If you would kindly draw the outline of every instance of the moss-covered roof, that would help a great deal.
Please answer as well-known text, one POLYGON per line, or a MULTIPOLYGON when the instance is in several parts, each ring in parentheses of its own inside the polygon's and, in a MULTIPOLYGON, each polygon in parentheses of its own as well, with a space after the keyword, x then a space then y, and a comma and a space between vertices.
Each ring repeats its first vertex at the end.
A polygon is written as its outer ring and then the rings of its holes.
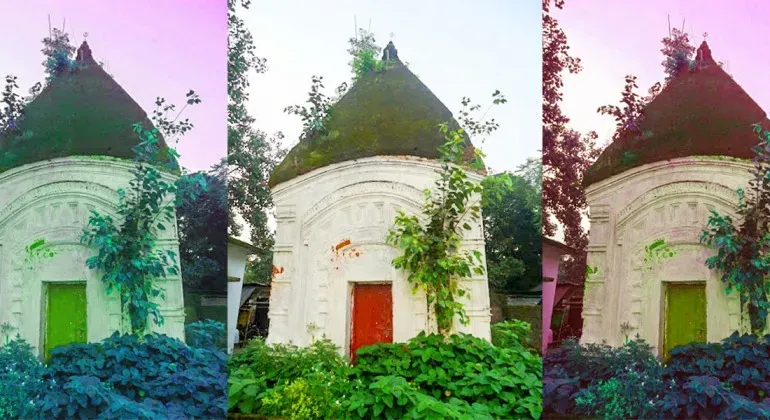
POLYGON ((682 70, 645 109, 640 128, 641 135, 623 136, 608 146, 585 174, 583 184, 588 186, 635 167, 647 164, 671 159, 692 156, 724 156, 747 159, 753 158, 752 149, 759 141, 751 126, 761 122, 765 128, 770 128, 770 123, 765 112, 713 59, 709 48, 705 41, 698 49, 694 66, 682 70))
MULTIPOLYGON (((445 143, 444 135, 439 132, 438 124, 449 123, 451 130, 459 127, 448 108, 399 60, 391 42, 385 50, 389 63, 386 70, 379 72, 372 71, 361 77, 341 99, 331 107, 326 136, 312 135, 295 146, 272 174, 269 184, 274 186, 321 167, 350 160, 383 155, 396 156, 402 155, 436 159, 440 157, 437 148, 445 143)), ((468 156, 473 156, 472 147, 468 147, 468 156)))
MULTIPOLYGON (((141 122, 144 130, 150 130, 154 128, 145 111, 94 61, 88 44, 84 41, 78 50, 75 69, 61 74, 52 79, 36 98, 26 106, 23 119, 19 125, 21 135, 0 137, 0 172, 26 164, 65 156, 108 156, 133 160, 134 153, 130 150, 140 142, 132 127, 136 122, 141 122)), ((166 148, 162 136, 159 140, 161 148, 166 148)))

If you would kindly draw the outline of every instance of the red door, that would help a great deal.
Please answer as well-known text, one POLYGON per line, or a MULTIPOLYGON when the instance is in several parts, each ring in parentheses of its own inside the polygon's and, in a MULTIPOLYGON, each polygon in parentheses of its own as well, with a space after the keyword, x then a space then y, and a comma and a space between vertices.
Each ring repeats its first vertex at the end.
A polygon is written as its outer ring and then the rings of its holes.
POLYGON ((353 290, 350 352, 352 360, 355 361, 356 350, 363 346, 379 343, 389 343, 393 341, 392 304, 392 291, 391 284, 354 284, 353 290))

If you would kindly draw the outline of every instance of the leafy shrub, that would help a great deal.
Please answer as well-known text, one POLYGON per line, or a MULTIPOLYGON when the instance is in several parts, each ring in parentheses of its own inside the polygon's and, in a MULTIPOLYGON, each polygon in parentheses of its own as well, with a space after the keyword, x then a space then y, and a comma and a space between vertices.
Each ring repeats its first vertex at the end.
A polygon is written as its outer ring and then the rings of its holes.
POLYGON ((764 404, 753 401, 731 390, 717 378, 712 376, 694 376, 686 379, 681 388, 667 393, 659 403, 661 418, 684 419, 697 418, 701 419, 770 418, 770 404, 764 404))
POLYGON ((349 415, 364 419, 373 418, 402 419, 425 419, 432 418, 455 419, 493 419, 485 405, 477 403, 471 405, 462 399, 450 398, 445 402, 424 393, 413 383, 409 383, 405 378, 398 376, 379 376, 370 384, 359 384, 358 391, 353 393, 350 399, 343 404, 349 415))
POLYGON ((226 332, 225 323, 208 319, 186 324, 185 329, 186 341, 189 346, 197 348, 209 349, 214 351, 219 350, 226 350, 227 346, 226 332))
POLYGON ((339 372, 318 370, 311 373, 302 378, 296 379, 287 383, 282 383, 264 393, 261 414, 285 417, 291 419, 332 418, 339 418, 341 406, 340 400, 346 397, 345 393, 349 386, 347 375, 341 376, 339 372))
POLYGON ((648 344, 638 338, 629 341, 621 347, 615 348, 600 344, 581 345, 573 340, 566 341, 562 347, 549 351, 544 360, 543 398, 546 412, 563 414, 578 413, 591 415, 610 416, 616 405, 620 411, 624 406, 629 410, 624 417, 649 415, 653 409, 648 402, 657 400, 665 390, 662 365, 648 344), (579 397, 581 402, 579 407, 577 403, 579 397))
POLYGON ((523 346, 534 350, 539 351, 533 342, 531 335, 532 329, 530 323, 523 321, 514 319, 495 323, 491 327, 491 337, 493 345, 500 347, 519 347, 523 346))
POLYGON ((463 334, 447 337, 421 334, 406 343, 380 344, 359 349, 353 376, 363 384, 375 384, 379 377, 401 377, 425 394, 446 404, 452 399, 464 400, 469 405, 477 404, 484 405, 491 416, 509 418, 539 418, 542 408, 542 359, 524 348, 504 348, 496 347, 482 339, 463 334))
POLYGON ((770 336, 759 337, 752 335, 741 335, 736 332, 719 343, 697 343, 680 346, 670 351, 670 358, 666 367, 666 375, 681 382, 692 376, 712 376, 731 387, 735 392, 757 402, 770 395, 770 336))
POLYGON ((598 381, 586 389, 580 391, 575 399, 577 407, 577 412, 592 415, 596 415, 606 419, 631 418, 654 418, 658 411, 656 403, 670 388, 664 383, 660 372, 638 372, 630 369, 619 376, 604 380, 598 381))
POLYGON ((328 410, 324 415, 337 410, 336 401, 345 397, 345 390, 349 389, 348 378, 350 369, 343 357, 337 352, 337 347, 328 340, 320 340, 305 348, 284 344, 268 345, 261 339, 255 339, 244 348, 234 354, 228 363, 229 371, 229 411, 248 414, 261 413, 266 410, 277 415, 303 409, 319 411, 328 410), (277 401, 278 394, 291 401, 277 401), (282 390, 291 392, 291 397, 281 395, 282 390))
POLYGON ((153 404, 154 399, 167 412, 175 412, 184 417, 209 418, 220 418, 226 416, 226 389, 227 385, 226 358, 225 353, 190 347, 178 340, 164 335, 148 335, 143 337, 115 334, 101 343, 73 344, 53 349, 45 376, 59 384, 70 383, 70 387, 60 394, 55 395, 43 403, 43 410, 53 410, 70 400, 82 405, 85 401, 83 395, 103 395, 100 399, 90 401, 90 405, 108 404, 109 409, 134 410, 125 400, 153 404), (110 399, 102 394, 103 390, 109 390, 123 397, 110 399), (95 381, 101 382, 103 388, 96 387, 95 381), (73 379, 77 377, 89 377, 87 379, 73 379))
POLYGON ((114 391, 110 384, 105 384, 97 378, 92 376, 73 376, 60 387, 54 387, 48 391, 38 404, 38 411, 35 417, 42 419, 68 419, 72 418, 89 419, 113 419, 134 418, 138 419, 171 418, 185 418, 178 408, 172 405, 166 407, 156 400, 146 399, 140 402, 134 401, 123 396, 114 391))
POLYGON ((592 344, 582 346, 572 341, 546 355, 545 363, 543 398, 547 413, 578 414, 611 418, 770 418, 770 398, 766 397, 768 376, 767 361, 769 337, 741 336, 737 333, 719 343, 684 345, 671 350, 671 357, 664 368, 647 344, 638 339, 627 343, 621 348, 592 344))
POLYGON ((43 378, 44 367, 39 360, 33 353, 33 347, 17 336, 17 338, 8 342, 5 346, 0 346, 0 418, 25 418, 31 416, 35 401, 47 390, 47 383, 43 378))

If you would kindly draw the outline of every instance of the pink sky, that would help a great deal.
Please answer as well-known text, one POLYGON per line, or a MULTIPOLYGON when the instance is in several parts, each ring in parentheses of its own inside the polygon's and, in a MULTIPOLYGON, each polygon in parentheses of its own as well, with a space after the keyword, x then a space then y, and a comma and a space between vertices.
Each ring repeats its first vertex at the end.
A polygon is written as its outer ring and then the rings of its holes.
POLYGON ((160 96, 181 108, 184 104, 186 92, 191 89, 200 95, 203 102, 184 111, 181 118, 189 118, 196 128, 180 139, 179 147, 182 165, 191 170, 207 169, 226 155, 227 59, 226 0, 135 0, 131 1, 43 0, 26 0, 6 3, 0 17, 0 76, 11 74, 19 77, 20 93, 26 94, 29 87, 44 78, 41 40, 48 35, 48 17, 50 13, 52 26, 60 28, 66 18, 66 29, 76 47, 82 43, 84 33, 88 33, 88 41, 96 61, 104 61, 107 72, 149 113, 153 110, 156 97, 160 96))
POLYGON ((770 26, 766 23, 770 12, 770 2, 761 0, 709 1, 679 0, 651 0, 638 2, 609 0, 567 0, 564 9, 554 13, 566 34, 573 54, 582 59, 584 70, 579 74, 565 77, 563 110, 572 120, 572 126, 580 131, 597 130, 602 143, 608 139, 614 130, 613 117, 599 115, 594 111, 602 105, 619 103, 626 73, 638 76, 639 92, 646 94, 649 87, 664 78, 660 40, 668 34, 668 15, 672 26, 681 29, 683 20, 691 41, 697 48, 703 40, 703 33, 708 33, 707 41, 716 60, 725 62, 727 71, 766 112, 770 111, 770 26))

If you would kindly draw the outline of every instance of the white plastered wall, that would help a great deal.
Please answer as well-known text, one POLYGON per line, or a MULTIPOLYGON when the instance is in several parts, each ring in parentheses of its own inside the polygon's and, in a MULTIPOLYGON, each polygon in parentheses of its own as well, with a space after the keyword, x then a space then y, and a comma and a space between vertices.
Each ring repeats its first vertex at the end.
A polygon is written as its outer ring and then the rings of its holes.
MULTIPOLYGON (((351 287, 357 282, 391 283, 393 296, 393 339, 397 342, 406 341, 424 330, 432 332, 424 292, 414 293, 405 273, 390 264, 400 251, 385 244, 386 236, 399 210, 418 216, 424 200, 424 189, 433 187, 439 167, 437 163, 425 159, 402 157, 373 157, 340 163, 321 168, 277 186, 273 192, 277 223, 274 263, 277 272, 271 285, 269 343, 288 342, 303 346, 324 335, 340 347, 344 354, 349 353, 351 287)), ((455 330, 490 339, 490 308, 487 275, 475 276, 464 284, 471 297, 463 301, 470 320, 469 326, 456 325, 455 330)), ((484 252, 482 222, 478 221, 465 235, 464 247, 484 252)), ((481 175, 471 174, 473 180, 480 181, 481 175)))
MULTIPOLYGON (((118 202, 117 188, 127 188, 130 178, 131 162, 105 157, 69 157, 29 164, 0 173, 0 325, 10 326, 5 335, 14 336, 18 333, 38 350, 42 342, 42 327, 44 323, 44 291, 46 282, 86 282, 88 329, 87 336, 89 341, 99 341, 120 330, 123 324, 119 297, 116 292, 108 295, 101 279, 101 274, 88 268, 84 261, 96 252, 79 242, 92 210, 113 216, 118 202), (55 252, 53 257, 25 261, 27 254, 25 248, 40 238, 46 242, 44 248, 55 252)), ((162 327, 151 322, 151 330, 184 340, 184 310, 181 278, 177 275, 157 280, 165 295, 165 300, 158 300, 164 320, 162 327)), ((160 249, 170 250, 179 256, 177 228, 175 220, 157 244, 160 249)))
POLYGON ((598 343, 603 341, 612 346, 622 345, 626 336, 620 329, 625 322, 633 328, 626 334, 631 337, 638 334, 660 352, 662 345, 663 313, 665 285, 669 282, 705 282, 707 305, 707 339, 712 342, 721 340, 741 328, 740 304, 736 293, 727 295, 719 273, 706 267, 705 260, 714 252, 700 243, 699 238, 706 227, 712 210, 735 218, 738 200, 736 189, 748 187, 750 162, 744 160, 714 157, 688 157, 650 164, 629 170, 590 186, 586 191, 591 223, 588 250, 588 265, 599 270, 586 280, 583 315, 584 325, 581 342, 598 343), (662 239, 676 252, 674 257, 659 264, 644 264, 645 248, 657 239, 662 239))

